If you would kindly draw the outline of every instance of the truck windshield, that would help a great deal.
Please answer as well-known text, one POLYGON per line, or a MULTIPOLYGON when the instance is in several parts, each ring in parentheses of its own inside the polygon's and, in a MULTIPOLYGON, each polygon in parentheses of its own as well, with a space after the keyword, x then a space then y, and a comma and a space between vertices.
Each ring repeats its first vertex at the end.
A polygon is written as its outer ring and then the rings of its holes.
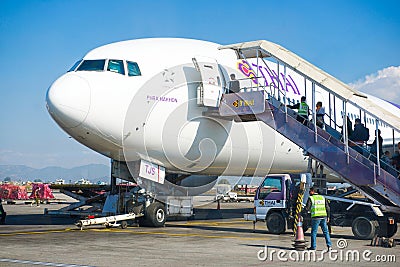
POLYGON ((282 191, 282 187, 281 178, 279 177, 275 178, 269 177, 268 178, 264 180, 262 185, 260 186, 259 195, 259 199, 263 199, 267 197, 271 192, 280 192, 282 191))

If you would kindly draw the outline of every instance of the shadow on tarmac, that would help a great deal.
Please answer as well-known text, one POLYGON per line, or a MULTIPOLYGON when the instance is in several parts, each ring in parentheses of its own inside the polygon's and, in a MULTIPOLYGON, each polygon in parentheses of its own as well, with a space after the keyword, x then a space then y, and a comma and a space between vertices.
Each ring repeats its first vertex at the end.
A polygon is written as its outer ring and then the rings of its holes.
POLYGON ((219 209, 221 210, 215 209, 194 209, 194 215, 195 213, 194 219, 197 220, 209 220, 224 219, 228 219, 243 218, 243 214, 248 213, 253 213, 253 209, 251 208, 240 208, 236 209, 219 209))
MULTIPOLYGON (((79 219, 78 217, 64 216, 52 216, 41 214, 24 214, 22 215, 7 215, 6 220, 6 225, 64 225, 73 224, 79 219)), ((194 209, 194 220, 211 220, 226 219, 243 218, 243 213, 251 213, 253 209, 226 209, 222 210, 212 209, 194 209)), ((186 217, 183 221, 187 221, 186 217)))
POLYGON ((77 218, 67 217, 60 217, 46 216, 42 214, 30 214, 26 215, 7 215, 6 220, 6 225, 61 225, 74 224, 77 220, 77 218))

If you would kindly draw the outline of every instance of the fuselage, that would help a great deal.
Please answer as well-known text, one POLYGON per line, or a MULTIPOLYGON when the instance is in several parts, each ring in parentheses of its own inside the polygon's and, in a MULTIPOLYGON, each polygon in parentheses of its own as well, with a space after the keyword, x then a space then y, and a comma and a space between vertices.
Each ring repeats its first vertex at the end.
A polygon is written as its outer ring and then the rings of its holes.
MULTIPOLYGON (((221 80, 217 84, 222 88, 228 89, 231 73, 235 74, 240 81, 242 90, 257 90, 258 81, 249 78, 248 70, 256 73, 257 77, 264 76, 266 81, 287 86, 286 96, 288 103, 295 103, 306 93, 307 87, 297 73, 288 71, 286 83, 273 71, 259 68, 255 61, 238 60, 235 53, 229 50, 218 50, 219 44, 196 40, 167 38, 154 38, 125 41, 102 46, 89 52, 68 72, 55 81, 48 90, 46 98, 48 110, 52 117, 65 132, 82 144, 106 156, 119 161, 133 161, 144 159, 164 167, 170 172, 209 175, 230 175, 239 176, 246 175, 263 176, 269 173, 295 173, 307 171, 307 159, 300 148, 265 124, 258 122, 238 122, 205 115, 208 108, 198 104, 198 91, 202 78, 199 72, 193 63, 193 58, 206 58, 217 62, 221 80)), ((330 96, 321 94, 316 97, 326 105, 330 96)), ((274 62, 270 62, 271 69, 275 68, 274 62)), ((354 109, 355 117, 358 109, 354 109)))

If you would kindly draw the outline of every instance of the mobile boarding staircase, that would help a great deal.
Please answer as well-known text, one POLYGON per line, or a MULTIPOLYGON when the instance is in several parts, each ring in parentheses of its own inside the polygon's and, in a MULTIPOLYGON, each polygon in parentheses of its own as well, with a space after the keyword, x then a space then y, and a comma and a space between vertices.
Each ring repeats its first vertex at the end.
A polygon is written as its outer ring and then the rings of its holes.
MULTIPOLYGON (((246 93, 230 94, 224 95, 219 108, 220 116, 231 116, 240 121, 259 121, 266 124, 302 148, 308 156, 320 162, 341 176, 344 181, 350 184, 381 206, 383 211, 400 214, 400 181, 397 172, 390 172, 372 157, 365 156, 348 146, 348 139, 345 133, 342 138, 338 137, 339 133, 328 126, 324 130, 316 126, 315 114, 313 114, 314 124, 304 125, 297 120, 294 112, 288 109, 285 104, 279 101, 277 96, 272 91, 266 92, 265 87, 260 90, 246 93), (237 101, 250 104, 241 109, 237 107, 237 101)), ((257 62, 262 61, 267 64, 263 59, 270 56, 285 67, 285 76, 287 66, 312 82, 312 93, 313 107, 315 107, 315 84, 339 98, 343 103, 344 114, 346 114, 346 107, 348 103, 354 105, 367 114, 375 118, 376 122, 381 121, 392 127, 394 131, 400 132, 400 121, 395 117, 387 113, 366 99, 359 93, 353 90, 343 83, 280 46, 266 41, 258 41, 220 47, 220 49, 231 49, 235 50, 239 58, 245 59, 250 58, 257 58, 257 62)), ((346 134, 346 122, 343 127, 346 134)), ((281 96, 286 91, 281 90, 281 96)))

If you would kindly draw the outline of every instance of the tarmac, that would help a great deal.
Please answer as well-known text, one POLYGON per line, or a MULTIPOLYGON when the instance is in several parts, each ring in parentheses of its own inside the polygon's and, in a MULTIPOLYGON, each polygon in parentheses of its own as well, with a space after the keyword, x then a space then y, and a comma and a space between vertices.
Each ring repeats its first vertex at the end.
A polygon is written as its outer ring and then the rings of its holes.
MULTIPOLYGON (((329 253, 324 251, 326 247, 321 231, 317 239, 317 250, 304 252, 294 250, 292 245, 294 238, 289 229, 285 234, 277 235, 268 234, 264 223, 258 222, 254 231, 253 223, 243 220, 243 213, 252 213, 252 203, 221 203, 219 211, 216 203, 206 203, 195 210, 194 220, 167 221, 166 226, 161 228, 140 227, 116 228, 107 228, 103 226, 90 226, 81 230, 74 225, 76 218, 66 217, 52 217, 43 215, 44 208, 59 209, 67 204, 43 204, 39 207, 21 203, 13 205, 2 204, 8 214, 5 226, 0 224, 0 266, 62 266, 66 267, 97 266, 264 266, 274 264, 285 266, 303 265, 310 266, 334 266, 348 264, 359 266, 379 266, 384 262, 384 266, 399 266, 400 256, 400 245, 393 248, 372 247, 369 240, 356 240, 353 236, 350 228, 334 227, 332 236, 333 250, 329 253)), ((305 235, 308 247, 310 240, 309 230, 305 235)), ((398 244, 400 241, 400 235, 398 232, 394 238, 398 244)))

